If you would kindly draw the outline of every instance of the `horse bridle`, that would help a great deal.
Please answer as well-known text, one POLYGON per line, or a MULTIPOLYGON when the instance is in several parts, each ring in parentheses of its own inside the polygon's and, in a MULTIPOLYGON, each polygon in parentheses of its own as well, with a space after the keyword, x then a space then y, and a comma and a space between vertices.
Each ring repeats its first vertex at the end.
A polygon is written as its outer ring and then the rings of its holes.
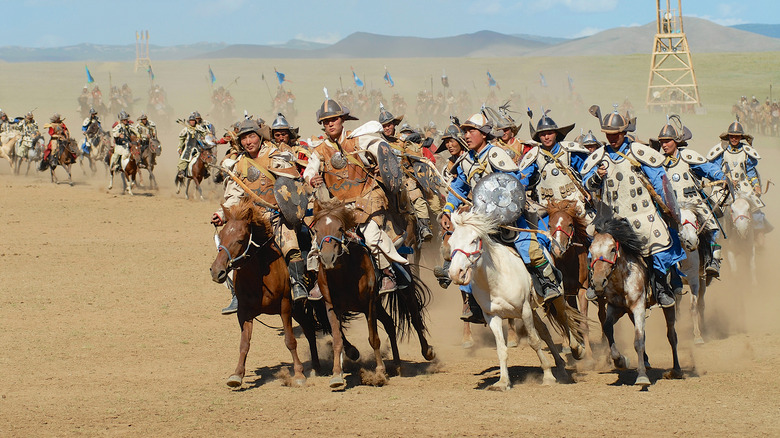
POLYGON ((615 241, 615 256, 611 260, 607 259, 602 255, 597 258, 592 260, 589 267, 589 271, 593 272, 593 268, 596 262, 601 261, 607 263, 611 265, 610 272, 607 276, 608 277, 610 276, 613 270, 618 258, 619 249, 620 245, 616 239, 615 241))
POLYGON ((241 267, 234 267, 235 264, 241 260, 249 256, 249 253, 252 247, 261 248, 268 244, 274 237, 272 234, 264 243, 259 244, 254 241, 253 236, 254 226, 250 224, 250 233, 249 240, 243 252, 236 257, 233 257, 227 247, 221 244, 218 234, 215 233, 215 242, 217 243, 218 253, 223 250, 227 253, 228 261, 226 264, 226 271, 230 271, 234 269, 238 269, 241 267))
POLYGON ((476 250, 471 252, 467 252, 462 249, 458 248, 454 249, 451 253, 450 258, 451 260, 455 255, 455 254, 459 252, 465 255, 469 263, 469 267, 471 267, 481 258, 483 251, 483 242, 480 237, 478 240, 478 246, 476 250))
POLYGON ((572 246, 573 240, 574 231, 568 233, 558 224, 555 229, 551 231, 550 238, 551 242, 561 250, 561 254, 563 254, 572 246), (565 248, 555 239, 555 235, 559 232, 561 232, 569 238, 568 243, 565 248))

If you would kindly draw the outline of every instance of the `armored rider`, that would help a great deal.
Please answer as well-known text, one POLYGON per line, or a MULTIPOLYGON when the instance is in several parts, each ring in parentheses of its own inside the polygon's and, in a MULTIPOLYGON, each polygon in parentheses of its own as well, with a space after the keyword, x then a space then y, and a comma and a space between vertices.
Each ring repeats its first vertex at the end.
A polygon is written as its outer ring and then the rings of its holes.
MULTIPOLYGON (((440 221, 443 228, 448 227, 451 213, 457 209, 482 177, 494 172, 508 173, 520 180, 522 176, 520 170, 505 150, 491 143, 493 127, 489 119, 482 111, 473 115, 461 125, 469 151, 455 164, 455 177, 450 184, 451 192, 448 196, 440 221)), ((539 242, 536 233, 523 231, 518 233, 512 244, 525 263, 530 273, 539 281, 541 288, 536 292, 546 301, 562 296, 562 291, 552 265, 545 256, 541 244, 547 245, 546 241, 539 242)), ((471 315, 463 314, 462 319, 468 322, 485 323, 481 309, 468 291, 471 315)), ((515 226, 526 229, 530 228, 526 220, 522 215, 515 226)))
MULTIPOLYGON (((756 242, 759 246, 763 245, 764 235, 773 229, 762 210, 765 205, 761 197, 761 180, 757 168, 758 161, 761 157, 752 145, 753 136, 746 134, 743 126, 738 120, 729 125, 728 130, 720 135, 721 142, 713 147, 707 154, 707 160, 719 167, 733 183, 735 190, 743 195, 750 202, 756 236, 756 242)), ((728 204, 731 198, 724 187, 715 187, 711 198, 719 204, 728 204)))
POLYGON ((509 102, 499 107, 497 113, 491 109, 493 108, 485 107, 494 124, 494 129, 496 132, 496 145, 506 150, 515 163, 519 163, 523 156, 532 149, 532 146, 517 139, 517 135, 523 123, 516 123, 508 112, 509 102))
POLYGON ((81 129, 85 137, 82 143, 81 148, 85 154, 89 154, 91 150, 92 142, 92 138, 100 132, 101 128, 101 123, 99 118, 98 113, 94 108, 90 108, 88 117, 83 121, 81 129), (90 127, 93 123, 96 124, 97 130, 90 129, 90 127))
POLYGON ((149 120, 147 115, 145 113, 141 113, 141 114, 137 120, 138 122, 137 129, 139 134, 139 138, 142 152, 149 147, 151 140, 157 140, 157 128, 154 122, 149 120))
POLYGON ((120 169, 121 165, 121 160, 130 158, 130 144, 133 138, 138 138, 138 132, 132 124, 129 114, 123 110, 118 114, 119 122, 114 124, 112 128, 112 135, 115 144, 109 167, 113 171, 120 169))
POLYGON ((272 141, 281 149, 286 150, 292 153, 295 159, 296 167, 299 172, 303 171, 308 163, 309 152, 308 148, 300 143, 299 139, 298 128, 293 128, 282 113, 278 113, 271 126, 272 141))
POLYGON ((187 169, 190 162, 198 157, 200 150, 200 144, 209 132, 206 128, 198 124, 196 115, 193 113, 187 119, 187 124, 181 131, 179 135, 179 141, 178 150, 179 160, 177 166, 177 175, 176 180, 183 180, 186 176, 187 169))
POLYGON ((0 110, 0 134, 4 133, 9 132, 13 129, 16 129, 16 121, 10 121, 4 110, 0 110))
MULTIPOLYGON (((233 167, 235 174, 245 185, 266 202, 274 206, 278 205, 274 193, 274 183, 278 177, 301 178, 295 167, 292 154, 268 143, 263 147, 263 140, 269 138, 268 126, 261 127, 255 120, 248 119, 241 122, 238 132, 238 138, 245 152, 240 157, 233 167)), ((289 223, 276 210, 266 209, 264 214, 271 224, 274 231, 274 238, 284 257, 288 267, 293 302, 308 297, 308 280, 306 274, 306 263, 301 254, 294 224, 289 223)), ((222 207, 229 208, 238 204, 241 198, 247 196, 243 188, 232 179, 227 179, 222 207)), ((224 210, 221 208, 212 215, 211 223, 217 226, 223 225, 225 221, 224 210)))
POLYGON ((50 140, 45 150, 43 157, 43 161, 48 161, 55 164, 57 164, 59 148, 63 147, 68 141, 70 137, 69 130, 58 113, 55 113, 50 119, 50 123, 44 127, 48 127, 48 133, 50 136, 50 140))
POLYGON ((41 135, 39 129, 37 122, 34 120, 34 116, 32 112, 27 112, 21 123, 20 128, 22 135, 21 140, 17 143, 16 154, 19 157, 27 157, 29 150, 33 145, 34 140, 41 135))
MULTIPOLYGON (((201 115, 198 111, 195 111, 191 114, 196 117, 197 125, 199 126, 205 131, 215 135, 215 129, 213 125, 210 121, 203 119, 201 115)), ((258 122, 262 124, 262 119, 258 122)))
POLYGON ((382 275, 379 293, 386 293, 396 290, 395 278, 390 262, 396 262, 404 265, 408 263, 397 251, 393 241, 384 229, 384 214, 388 205, 386 194, 377 181, 376 171, 364 153, 358 153, 360 149, 357 139, 348 137, 350 133, 344 127, 344 121, 357 120, 345 106, 328 97, 317 112, 317 120, 323 127, 326 135, 323 141, 312 149, 308 164, 304 172, 304 178, 315 189, 324 186, 331 196, 335 197, 354 209, 356 221, 376 264, 382 275))
POLYGON ((688 142, 692 137, 692 133, 687 127, 683 126, 678 116, 672 115, 659 133, 657 140, 651 138, 651 146, 658 146, 666 157, 663 164, 666 171, 678 203, 687 203, 693 208, 697 217, 703 220, 703 224, 696 224, 711 233, 711 238, 706 248, 709 254, 705 268, 706 274, 717 279, 720 271, 721 249, 718 240, 720 230, 711 207, 701 187, 701 179, 706 178, 712 181, 722 181, 726 178, 720 168, 716 165, 707 161, 701 154, 687 148, 688 142))
MULTIPOLYGON (((676 304, 671 282, 677 287, 679 276, 675 265, 686 258, 677 231, 665 223, 655 204, 656 199, 651 196, 651 189, 660 197, 665 193, 663 179, 666 173, 663 167, 664 156, 645 145, 630 141, 626 134, 635 129, 635 119, 622 116, 616 110, 602 119, 600 109, 594 105, 590 112, 599 119, 602 131, 606 134, 608 143, 589 156, 582 169, 583 181, 588 190, 601 192, 603 202, 612 209, 615 214, 629 221, 643 244, 642 255, 650 259, 652 289, 657 303, 662 307, 670 307, 676 304)), ((588 299, 597 299, 596 294, 589 288, 588 299)))

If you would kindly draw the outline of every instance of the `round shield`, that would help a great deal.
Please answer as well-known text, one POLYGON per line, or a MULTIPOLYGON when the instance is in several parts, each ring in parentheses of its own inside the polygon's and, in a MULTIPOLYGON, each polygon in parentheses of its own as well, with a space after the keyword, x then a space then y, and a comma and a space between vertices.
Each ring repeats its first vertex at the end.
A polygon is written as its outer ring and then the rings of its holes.
POLYGON ((297 179, 279 176, 274 183, 274 196, 280 211, 285 220, 291 224, 296 224, 300 222, 305 215, 308 204, 308 194, 305 189, 304 183, 297 179))
POLYGON ((525 189, 518 179, 508 173, 491 173, 480 180, 472 191, 474 203, 473 211, 494 218, 500 225, 507 225, 514 224, 521 215, 525 204, 525 189))
POLYGON ((399 165, 399 161, 395 154, 393 153, 389 144, 383 141, 377 146, 377 162, 380 175, 386 186, 389 191, 394 194, 399 193, 403 184, 403 175, 399 165))

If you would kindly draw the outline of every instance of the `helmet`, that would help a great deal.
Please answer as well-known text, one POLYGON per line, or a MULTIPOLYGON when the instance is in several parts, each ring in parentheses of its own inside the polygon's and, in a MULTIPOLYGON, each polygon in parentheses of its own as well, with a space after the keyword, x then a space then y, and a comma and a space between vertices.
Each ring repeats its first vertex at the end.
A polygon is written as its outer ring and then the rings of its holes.
POLYGON ((121 121, 125 120, 129 120, 130 117, 128 113, 124 110, 122 110, 118 115, 119 120, 121 121))
POLYGON ((753 136, 745 133, 743 125, 737 120, 730 124, 726 132, 722 133, 720 136, 720 140, 728 140, 730 135, 739 136, 747 141, 752 145, 753 136))
POLYGON ((148 120, 148 118, 146 114, 142 112, 138 118, 138 120, 148 120))
POLYGON ((97 111, 93 108, 90 108, 89 113, 90 116, 97 115, 97 111))
POLYGON ((282 113, 278 113, 276 118, 273 122, 271 126, 272 131, 273 130, 285 130, 285 129, 289 130, 290 126, 288 122, 282 113))
POLYGON ((667 124, 663 126, 658 135, 658 140, 673 140, 680 146, 687 146, 687 141, 692 138, 692 133, 687 127, 683 126, 681 121, 678 115, 672 115, 667 117, 667 124))
POLYGON ((407 123, 403 123, 400 128, 399 133, 413 133, 416 131, 407 123))
POLYGON ((594 145, 597 147, 601 147, 602 143, 597 140, 591 130, 589 130, 587 134, 583 135, 580 141, 580 143, 584 146, 589 146, 594 145))
POLYGON ((615 111, 602 118, 600 109, 598 105, 594 105, 589 108, 589 112, 599 120, 602 132, 609 134, 615 134, 620 133, 633 132, 635 129, 636 118, 632 118, 627 114, 624 116, 618 113, 617 105, 614 105, 615 111))
POLYGON ((556 132, 556 141, 560 141, 564 139, 567 134, 576 126, 573 124, 561 127, 558 127, 555 121, 548 116, 549 110, 543 112, 543 114, 537 123, 536 130, 529 126, 531 133, 532 139, 538 142, 540 141, 540 134, 544 132, 556 132))
POLYGON ((493 125, 489 118, 481 111, 472 115, 468 120, 460 125, 460 128, 464 131, 468 128, 472 129, 476 129, 486 135, 488 140, 495 138, 492 133, 493 125))
POLYGON ((379 123, 383 125, 390 123, 397 125, 403 120, 403 115, 396 117, 390 112, 384 108, 383 104, 380 101, 380 111, 378 119, 379 123))
POLYGON ((270 131, 267 125, 260 126, 256 121, 250 119, 246 119, 241 121, 238 127, 237 135, 240 140, 241 136, 252 132, 256 133, 263 140, 270 140, 270 131))
POLYGON ((321 106, 321 108, 317 111, 316 115, 318 123, 322 123, 324 120, 336 117, 341 117, 345 120, 358 120, 358 118, 351 115, 348 108, 339 104, 339 103, 332 99, 326 99, 321 106))
POLYGON ((0 118, 5 117, 7 117, 7 114, 2 110, 0 110, 0 118))
POLYGON ((195 116, 196 119, 202 119, 202 118, 199 112, 197 111, 193 111, 192 115, 195 116))
POLYGON ((190 114, 187 120, 190 121, 196 121, 197 123, 197 118, 193 112, 192 114, 190 114))
POLYGON ((457 117, 451 116, 451 123, 446 129, 441 139, 441 142, 435 153, 439 153, 443 152, 446 148, 447 140, 451 139, 455 139, 460 145, 464 149, 468 149, 463 138, 463 132, 459 126, 459 121, 457 117))
POLYGON ((25 119, 29 120, 32 120, 33 118, 33 114, 32 112, 28 112, 27 114, 26 112, 25 119))
POLYGON ((54 123, 58 123, 61 122, 61 117, 59 113, 55 113, 51 116, 50 121, 54 123))

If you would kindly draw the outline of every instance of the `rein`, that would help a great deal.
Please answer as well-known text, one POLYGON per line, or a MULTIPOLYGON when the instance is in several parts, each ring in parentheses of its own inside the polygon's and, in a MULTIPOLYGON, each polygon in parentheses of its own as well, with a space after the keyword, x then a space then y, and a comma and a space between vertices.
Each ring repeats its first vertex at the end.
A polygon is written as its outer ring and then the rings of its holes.
POLYGON ((229 271, 233 269, 240 269, 233 266, 241 260, 249 256, 249 253, 252 247, 261 248, 265 246, 273 240, 274 236, 270 236, 267 240, 259 244, 254 241, 253 231, 254 227, 250 224, 250 232, 249 241, 242 253, 236 257, 233 257, 227 247, 221 244, 219 240, 219 236, 215 233, 215 240, 217 243, 218 253, 223 250, 226 252, 228 259, 226 266, 226 270, 229 271))
POLYGON ((590 270, 593 270, 593 268, 596 262, 601 261, 602 261, 614 266, 616 264, 618 257, 619 247, 619 243, 616 239, 615 242, 615 255, 612 259, 612 260, 607 259, 602 255, 595 259, 593 259, 590 265, 590 270))
POLYGON ((459 252, 465 255, 467 259, 470 263, 470 266, 472 266, 481 258, 483 251, 483 240, 480 238, 478 241, 478 246, 476 250, 471 252, 467 252, 462 249, 458 248, 454 249, 451 253, 450 258, 451 260, 455 255, 455 254, 459 252))

